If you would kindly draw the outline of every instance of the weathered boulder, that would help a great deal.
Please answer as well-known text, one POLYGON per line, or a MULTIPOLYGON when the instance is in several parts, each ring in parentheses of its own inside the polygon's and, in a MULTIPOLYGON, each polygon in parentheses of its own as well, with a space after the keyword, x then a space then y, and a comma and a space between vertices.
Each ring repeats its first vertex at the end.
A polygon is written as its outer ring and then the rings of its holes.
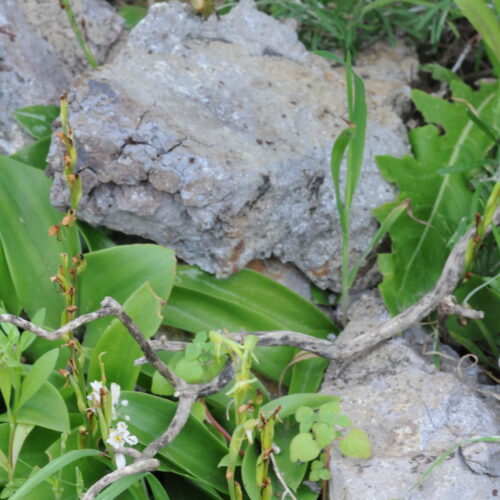
MULTIPOLYGON (((233 273, 253 259, 274 256, 285 262, 292 262, 321 287, 339 288, 341 241, 329 171, 331 144, 345 126, 345 82, 342 68, 304 50, 293 29, 256 10, 253 0, 243 0, 226 16, 205 21, 191 14, 187 5, 176 2, 154 4, 146 18, 131 32, 127 45, 112 63, 73 83, 70 95, 71 118, 79 154, 78 168, 85 184, 79 217, 89 222, 145 237, 175 249, 179 257, 221 277, 233 273)), ((394 110, 408 97, 408 79, 416 61, 401 45, 393 49, 380 46, 377 53, 388 63, 381 68, 378 59, 361 58, 358 68, 368 87, 369 120, 364 170, 352 216, 352 254, 354 258, 364 250, 377 227, 369 211, 393 197, 393 189, 381 179, 374 161, 375 154, 403 155, 408 148, 404 126, 394 110)), ((54 178, 51 202, 60 208, 67 204, 67 192, 60 173, 61 146, 52 145, 49 172, 54 178)))
MULTIPOLYGON (((366 431, 372 444, 373 458, 366 460, 347 459, 334 449, 330 463, 333 480, 330 485, 330 499, 335 500, 348 500, 362 498, 385 500, 400 498, 416 500, 471 500, 496 497, 500 488, 500 443, 476 443, 459 447, 409 494, 409 490, 429 469, 437 458, 453 446, 473 438, 500 435, 498 407, 493 398, 485 399, 469 385, 458 379, 454 372, 436 371, 429 356, 426 360, 414 351, 407 338, 396 338, 378 347, 361 359, 354 361, 338 376, 334 376, 332 370, 327 371, 321 392, 339 396, 343 399, 341 410, 351 418, 355 426, 366 431)), ((352 331, 370 327, 375 322, 386 320, 387 314, 373 296, 365 296, 350 310, 354 318, 352 331)), ((463 367, 468 381, 473 379, 473 372, 463 367)), ((491 386, 481 386, 482 390, 490 391, 491 386)))
MULTIPOLYGON (((89 67, 88 63, 67 20, 66 13, 61 9, 57 0, 3 0, 0 4, 0 153, 11 154, 31 140, 13 120, 12 111, 22 107, 40 104, 58 104, 60 94, 68 87, 75 76, 89 67)), ((85 20, 85 32, 90 47, 99 62, 104 62, 111 46, 116 42, 123 29, 123 21, 105 0, 72 0, 72 4, 78 21, 85 20)))

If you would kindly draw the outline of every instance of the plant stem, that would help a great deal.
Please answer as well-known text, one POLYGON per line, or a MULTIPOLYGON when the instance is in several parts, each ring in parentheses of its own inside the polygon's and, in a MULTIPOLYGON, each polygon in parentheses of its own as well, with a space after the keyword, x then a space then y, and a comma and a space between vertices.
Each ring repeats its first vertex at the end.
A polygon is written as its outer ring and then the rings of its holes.
POLYGON ((77 40, 89 63, 93 68, 97 68, 98 64, 91 50, 86 42, 81 30, 76 19, 71 5, 70 0, 60 0, 60 4, 62 9, 66 12, 68 20, 77 40))

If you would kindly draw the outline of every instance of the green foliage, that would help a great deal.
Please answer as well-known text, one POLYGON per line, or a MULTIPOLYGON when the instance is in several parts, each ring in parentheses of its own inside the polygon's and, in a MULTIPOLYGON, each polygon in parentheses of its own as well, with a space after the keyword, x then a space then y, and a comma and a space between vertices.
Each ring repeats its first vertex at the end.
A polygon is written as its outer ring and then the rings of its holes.
POLYGON ((147 12, 147 7, 142 6, 130 5, 125 5, 120 8, 118 12, 125 20, 125 24, 127 29, 132 29, 146 16, 147 12))
MULTIPOLYGON (((271 279, 257 272, 245 269, 226 279, 217 279, 193 266, 178 266, 175 285, 167 305, 164 309, 164 324, 194 333, 225 328, 232 332, 246 331, 287 330, 303 332, 316 337, 325 338, 329 333, 339 331, 329 318, 316 307, 295 293, 271 279)), ((293 366, 290 383, 292 392, 316 391, 319 387, 326 364, 323 360, 308 360, 293 366)), ((256 353, 260 363, 254 368, 270 379, 278 381, 281 373, 291 361, 296 350, 286 347, 277 347, 272 349, 257 348, 256 353)))
POLYGON ((301 39, 310 50, 340 48, 345 51, 356 52, 361 46, 382 38, 396 41, 396 31, 403 32, 415 40, 422 42, 429 41, 435 48, 444 30, 449 29, 458 34, 454 22, 462 16, 451 0, 430 1, 418 0, 374 0, 338 0, 334 3, 327 0, 304 0, 300 2, 289 0, 259 0, 258 5, 275 17, 284 18, 293 18, 299 22, 301 39))
POLYGON ((404 199, 411 199, 414 216, 404 215, 391 227, 392 253, 379 255, 379 265, 384 278, 380 289, 386 304, 393 315, 414 303, 434 286, 453 243, 473 218, 474 213, 479 209, 477 195, 469 188, 471 177, 479 171, 473 163, 485 159, 494 145, 492 139, 470 116, 468 106, 472 107, 479 118, 486 123, 493 123, 497 93, 497 85, 485 84, 476 92, 462 82, 452 81, 450 86, 455 102, 449 102, 416 90, 412 93, 415 104, 428 122, 438 124, 445 130, 442 134, 436 125, 427 125, 410 131, 410 139, 414 156, 407 156, 400 159, 384 156, 378 158, 378 164, 385 178, 399 187, 400 193, 396 200, 379 208, 375 212, 379 220, 383 220, 392 209, 404 199), (440 172, 445 167, 454 167, 468 163, 472 166, 467 172, 457 171, 440 172))

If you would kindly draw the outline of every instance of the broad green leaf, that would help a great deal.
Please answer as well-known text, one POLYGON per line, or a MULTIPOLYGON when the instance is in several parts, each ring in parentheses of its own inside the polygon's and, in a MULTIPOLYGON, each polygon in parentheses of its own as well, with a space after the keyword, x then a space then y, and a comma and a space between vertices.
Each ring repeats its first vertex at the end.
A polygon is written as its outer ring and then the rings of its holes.
POLYGON ((56 364, 59 354, 59 349, 57 348, 43 354, 31 367, 24 379, 21 388, 21 393, 18 402, 18 407, 22 407, 41 387, 45 383, 56 364))
POLYGON ((14 287, 15 295, 11 297, 2 295, 0 299, 7 305, 12 313, 18 313, 21 306, 31 317, 40 309, 46 308, 46 327, 59 327, 61 313, 64 306, 63 298, 50 281, 50 277, 57 273, 60 252, 68 251, 67 246, 48 236, 49 227, 60 222, 61 214, 51 207, 49 202, 50 182, 42 171, 0 155, 0 212, 1 216, 0 239, 6 268, 0 269, 0 275, 5 275, 7 268, 9 273, 5 283, 0 284, 0 293, 8 293, 10 286, 14 287))
POLYGON ((68 411, 65 402, 60 393, 56 390, 52 384, 48 382, 44 382, 41 387, 20 409, 15 420, 19 423, 35 425, 46 428, 62 432, 69 432, 70 428, 68 411))
MULTIPOLYGON (((141 366, 134 366, 134 360, 144 355, 142 350, 126 328, 119 320, 115 319, 103 333, 93 350, 90 360, 88 372, 88 380, 100 380, 101 376, 100 360, 104 361, 106 377, 109 382, 117 382, 123 390, 133 390, 140 372, 141 366)), ((152 289, 149 283, 145 283, 129 297, 123 305, 125 312, 130 316, 146 338, 151 337, 158 329, 162 322, 161 308, 164 302, 152 289)), ((164 297, 167 291, 165 285, 162 290, 164 297)))
POLYGON ((35 427, 34 425, 24 424, 17 424, 15 428, 14 435, 12 450, 12 463, 15 465, 19 456, 19 454, 27 437, 35 427))
POLYGON ((19 313, 22 308, 22 306, 16 292, 4 253, 0 228, 0 302, 3 302, 6 311, 13 314, 19 313))
POLYGON ((40 105, 38 106, 32 106, 19 109, 12 113, 15 118, 24 129, 36 139, 40 139, 51 135, 52 131, 52 123, 59 115, 59 106, 48 106, 40 105))
MULTIPOLYGON (((374 213, 381 222, 393 208, 404 199, 411 199, 415 220, 405 213, 391 226, 392 254, 379 254, 379 266, 384 278, 380 288, 385 302, 391 314, 395 314, 416 302, 433 287, 440 274, 451 248, 447 245, 461 221, 473 221, 471 210, 473 195, 469 188, 467 176, 461 172, 442 174, 438 172, 441 168, 455 165, 473 157, 477 159, 484 158, 492 146, 491 138, 470 119, 467 106, 461 102, 449 102, 416 90, 412 92, 414 102, 427 121, 440 124, 445 130, 444 135, 432 124, 413 130, 410 134, 414 157, 407 156, 399 159, 386 156, 378 157, 378 164, 385 178, 399 187, 400 193, 396 200, 377 209, 374 213)), ((483 85, 480 90, 474 91, 461 82, 453 81, 450 85, 454 98, 465 100, 477 111, 481 120, 487 123, 492 123, 494 110, 493 102, 496 92, 496 85, 483 85)))
MULTIPOLYGON (((110 296, 123 305, 132 294, 145 283, 149 283, 153 291, 164 300, 168 299, 175 275, 175 257, 172 250, 153 244, 122 245, 120 246, 97 251, 86 254, 87 268, 80 276, 80 295, 79 310, 81 314, 93 311, 100 307, 100 303, 104 297, 110 296)), ((100 336, 113 320, 109 318, 103 318, 88 325, 83 345, 94 348, 100 336)))
POLYGON ((280 472, 286 483, 293 491, 297 491, 303 480, 307 471, 307 463, 300 464, 292 461, 290 457, 290 444, 292 439, 299 431, 297 424, 291 425, 286 423, 284 424, 277 424, 275 427, 275 432, 273 440, 280 450, 280 453, 276 454, 275 457, 280 472))
POLYGON ((170 498, 162 485, 158 479, 152 474, 148 473, 146 476, 146 480, 151 490, 153 496, 153 500, 170 500, 170 498))
POLYGON ((352 429, 347 435, 347 436, 341 439, 338 444, 340 452, 347 457, 364 458, 371 458, 371 446, 366 432, 360 429, 352 429))
MULTIPOLYGON (((167 464, 171 463, 198 482, 202 483, 223 493, 227 492, 227 486, 223 470, 217 468, 218 463, 228 453, 228 449, 202 424, 193 417, 189 417, 187 424, 173 442, 160 451, 159 458, 167 464)), ((136 435, 141 443, 148 444, 163 433, 173 418, 177 405, 171 401, 147 394, 135 392, 123 392, 123 398, 129 400, 129 405, 121 411, 130 417, 128 423, 131 433, 136 435)))
POLYGON ((95 497, 95 500, 113 500, 118 497, 122 493, 130 489, 132 485, 146 476, 146 472, 123 477, 106 488, 100 493, 95 497))
POLYGON ((44 137, 23 148, 11 155, 11 158, 27 164, 33 167, 44 170, 47 165, 47 157, 51 142, 51 135, 44 137))
POLYGON ((307 433, 301 433, 295 436, 292 440, 290 447, 290 457, 293 462, 308 462, 315 459, 320 453, 321 449, 313 438, 313 437, 310 433, 306 432, 307 433))
MULTIPOLYGON (((164 324, 176 327, 195 333, 204 330, 225 328, 231 331, 253 331, 285 329, 297 331, 324 338, 328 333, 337 331, 335 325, 315 306, 285 287, 257 272, 245 269, 227 279, 217 279, 195 267, 179 266, 176 282, 168 303, 164 310, 164 324)), ((254 368, 273 380, 278 380, 282 370, 286 367, 293 357, 294 349, 283 347, 274 348, 257 348, 256 353, 259 363, 254 368)), ((293 374, 299 381, 308 367, 307 362, 303 362, 293 368, 293 374)), ((317 380, 323 375, 319 369, 316 374, 317 380)), ((297 382, 295 389, 300 391, 301 385, 297 382)), ((303 378, 309 385, 311 378, 303 378)))
POLYGON ((80 232, 87 246, 88 251, 91 252, 113 247, 117 245, 112 240, 107 237, 103 231, 88 224, 82 221, 78 221, 78 227, 80 232))
POLYGON ((87 449, 83 450, 77 450, 71 451, 57 458, 45 466, 28 479, 21 488, 18 489, 14 495, 10 497, 10 500, 22 500, 27 494, 31 492, 40 484, 66 466, 84 457, 97 456, 102 452, 98 450, 87 449))
POLYGON ((131 5, 125 5, 119 9, 118 13, 125 19, 125 24, 127 29, 132 29, 146 16, 147 12, 147 8, 139 6, 131 5))

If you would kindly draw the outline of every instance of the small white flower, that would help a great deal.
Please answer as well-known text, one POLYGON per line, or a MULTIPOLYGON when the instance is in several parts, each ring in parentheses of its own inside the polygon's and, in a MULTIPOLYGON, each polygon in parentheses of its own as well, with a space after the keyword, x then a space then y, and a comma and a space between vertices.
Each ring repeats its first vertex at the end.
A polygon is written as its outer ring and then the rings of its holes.
POLYGON ((126 462, 125 455, 124 455, 120 453, 116 453, 115 456, 115 463, 117 467, 118 470, 122 469, 126 466, 126 462))
POLYGON ((129 435, 125 437, 126 443, 132 446, 136 445, 138 443, 138 439, 136 436, 132 435, 129 435))
POLYGON ((110 388, 111 392, 112 404, 114 406, 118 405, 121 391, 121 388, 119 384, 112 382, 110 388))
POLYGON ((109 436, 107 440, 105 441, 115 448, 119 448, 122 447, 125 442, 125 438, 123 434, 117 430, 111 428, 109 431, 109 436))
POLYGON ((102 393, 106 394, 107 390, 103 385, 102 382, 96 380, 90 383, 92 391, 86 398, 91 402, 92 406, 89 408, 95 412, 97 408, 102 405, 101 396, 102 393))
POLYGON ((129 403, 128 400, 122 400, 121 402, 121 406, 126 407, 127 407, 129 403))
POLYGON ((120 422, 117 422, 116 427, 117 431, 122 432, 120 433, 128 432, 128 427, 126 423, 122 421, 118 421, 120 422))

